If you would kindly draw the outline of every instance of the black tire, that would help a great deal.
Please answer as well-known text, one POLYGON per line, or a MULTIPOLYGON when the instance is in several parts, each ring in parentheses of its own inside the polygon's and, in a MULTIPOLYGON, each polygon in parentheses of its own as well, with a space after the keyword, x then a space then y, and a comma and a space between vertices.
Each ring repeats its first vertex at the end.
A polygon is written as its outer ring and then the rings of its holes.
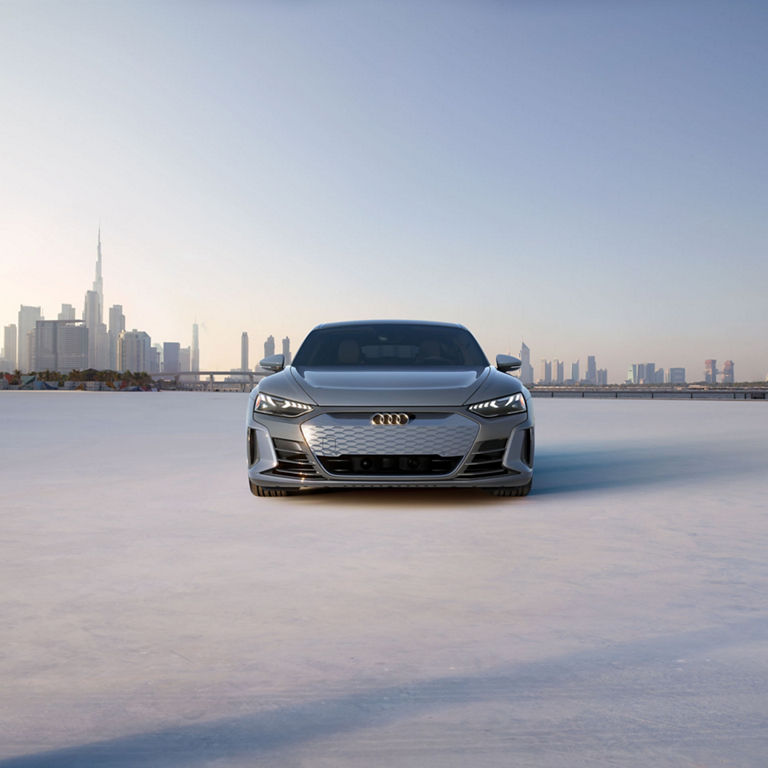
POLYGON ((532 481, 530 481, 526 484, 521 486, 486 488, 487 492, 494 496, 503 497, 523 497, 528 495, 532 486, 532 481))
POLYGON ((293 494, 288 489, 280 488, 270 488, 257 485, 249 479, 249 486, 252 494, 259 497, 285 497, 293 494))

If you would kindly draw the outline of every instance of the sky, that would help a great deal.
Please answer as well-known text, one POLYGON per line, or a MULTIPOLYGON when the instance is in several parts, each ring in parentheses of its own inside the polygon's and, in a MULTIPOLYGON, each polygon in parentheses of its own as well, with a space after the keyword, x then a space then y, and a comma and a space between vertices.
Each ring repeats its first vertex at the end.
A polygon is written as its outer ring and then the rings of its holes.
POLYGON ((705 358, 733 359, 738 380, 763 380, 768 372, 768 77, 768 3, 737 0, 507 0, 322 1, 168 0, 107 2, 0 0, 0 326, 15 322, 20 304, 39 306, 53 319, 64 301, 81 309, 94 275, 97 231, 101 226, 105 307, 122 303, 128 329, 145 330, 156 341, 191 343, 191 323, 200 323, 201 369, 238 368, 242 331, 250 333, 252 366, 261 356, 265 336, 291 337, 293 347, 318 322, 386 317, 458 321, 473 331, 489 356, 530 346, 537 374, 540 357, 582 362, 591 354, 617 383, 633 361, 688 368, 688 380, 701 380, 705 358))

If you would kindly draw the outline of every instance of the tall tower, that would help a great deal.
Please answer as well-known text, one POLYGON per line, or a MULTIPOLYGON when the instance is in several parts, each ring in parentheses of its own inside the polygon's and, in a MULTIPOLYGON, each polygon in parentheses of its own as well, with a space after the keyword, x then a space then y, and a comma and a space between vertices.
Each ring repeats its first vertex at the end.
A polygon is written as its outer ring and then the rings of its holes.
POLYGON ((580 380, 580 362, 578 359, 576 362, 572 363, 571 368, 571 379, 574 384, 578 384, 580 380))
POLYGON ((542 358, 540 361, 540 374, 539 383, 543 384, 548 385, 552 383, 552 362, 542 358))
POLYGON ((116 371, 121 369, 119 367, 120 363, 118 355, 118 342, 120 335, 125 329, 125 317, 122 311, 122 305, 113 305, 109 311, 109 325, 108 329, 109 341, 109 368, 116 371))
POLYGON ((520 378, 524 385, 532 384, 534 379, 534 372, 533 367, 530 362, 530 349, 523 341, 521 344, 520 357, 521 363, 520 378))
POLYGON ((586 380, 589 385, 597 385, 597 372, 595 356, 587 356, 587 363, 586 380))
POLYGON ((83 314, 83 318, 88 331, 88 367, 96 369, 105 369, 109 367, 110 359, 110 346, 107 326, 103 322, 103 291, 102 268, 102 256, 99 226, 98 234, 96 270, 92 289, 86 292, 83 314))
POLYGON ((88 333, 88 368, 99 368, 97 360, 97 354, 99 331, 99 326, 102 325, 100 318, 101 317, 98 293, 93 290, 86 291, 83 313, 83 317, 88 333))
POLYGON ((97 260, 96 264, 95 277, 92 290, 98 294, 99 300, 99 322, 102 322, 103 300, 102 258, 100 235, 100 225, 98 231, 97 254, 97 260))
POLYGON ((192 371, 200 371, 199 362, 199 333, 198 324, 195 322, 192 327, 192 346, 190 367, 192 371))
POLYGON ((245 371, 249 371, 249 343, 247 331, 243 331, 241 338, 241 361, 240 370, 245 371))
POLYGON ((17 368, 17 327, 14 323, 4 327, 4 356, 11 371, 17 368))
POLYGON ((291 361, 290 340, 287 336, 282 339, 282 353, 284 356, 285 362, 285 366, 290 365, 291 361))
POLYGON ((17 347, 18 363, 18 367, 21 372, 27 372, 31 369, 33 346, 32 348, 29 335, 35 331, 37 321, 42 319, 41 308, 21 305, 18 316, 18 343, 17 347))
POLYGON ((275 355, 275 342, 274 338, 271 334, 266 340, 264 344, 264 354, 265 358, 275 355))

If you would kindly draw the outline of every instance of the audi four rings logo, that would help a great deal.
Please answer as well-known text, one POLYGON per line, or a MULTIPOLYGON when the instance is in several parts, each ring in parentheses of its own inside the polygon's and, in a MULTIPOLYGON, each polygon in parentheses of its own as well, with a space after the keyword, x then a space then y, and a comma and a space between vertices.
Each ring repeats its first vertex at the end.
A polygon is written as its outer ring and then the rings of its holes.
POLYGON ((407 413, 375 413, 371 419, 371 425, 385 425, 387 426, 402 425, 408 424, 410 419, 407 413))

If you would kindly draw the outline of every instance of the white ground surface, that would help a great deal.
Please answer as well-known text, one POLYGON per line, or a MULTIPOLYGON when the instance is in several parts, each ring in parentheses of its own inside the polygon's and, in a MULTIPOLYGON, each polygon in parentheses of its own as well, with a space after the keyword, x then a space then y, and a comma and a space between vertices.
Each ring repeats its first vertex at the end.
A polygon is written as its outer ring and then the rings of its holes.
POLYGON ((0 393, 0 585, 0 768, 83 766, 253 766, 352 767, 579 766, 762 767, 768 764, 768 403, 538 400, 536 492, 526 499, 494 499, 477 491, 352 492, 291 499, 254 499, 247 490, 244 453, 244 395, 189 393, 31 393, 0 393))

